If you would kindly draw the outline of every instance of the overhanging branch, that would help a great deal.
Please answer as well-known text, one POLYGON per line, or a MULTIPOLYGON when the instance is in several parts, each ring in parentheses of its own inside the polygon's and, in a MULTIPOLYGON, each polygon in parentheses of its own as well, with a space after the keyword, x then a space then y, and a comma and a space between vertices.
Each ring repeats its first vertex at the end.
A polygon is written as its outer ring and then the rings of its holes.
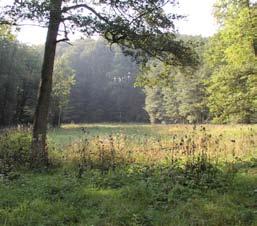
POLYGON ((74 5, 69 7, 64 7, 62 11, 63 13, 67 13, 68 11, 73 10, 80 8, 85 8, 91 12, 95 15, 100 19, 107 23, 109 23, 109 20, 108 19, 104 17, 99 13, 91 7, 86 4, 76 4, 78 5, 74 5))

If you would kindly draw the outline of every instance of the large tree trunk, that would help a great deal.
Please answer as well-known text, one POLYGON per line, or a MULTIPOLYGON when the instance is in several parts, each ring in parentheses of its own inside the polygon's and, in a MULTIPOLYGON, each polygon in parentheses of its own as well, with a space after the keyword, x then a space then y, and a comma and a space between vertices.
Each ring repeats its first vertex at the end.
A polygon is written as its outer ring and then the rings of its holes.
POLYGON ((31 167, 35 168, 45 166, 48 164, 48 154, 46 144, 46 139, 48 116, 49 108, 51 92, 52 88, 52 79, 54 64, 58 32, 61 19, 61 10, 62 0, 51 0, 51 6, 49 23, 47 36, 45 45, 45 49, 43 62, 41 74, 41 81, 38 100, 34 117, 33 128, 33 137, 31 151, 31 167))

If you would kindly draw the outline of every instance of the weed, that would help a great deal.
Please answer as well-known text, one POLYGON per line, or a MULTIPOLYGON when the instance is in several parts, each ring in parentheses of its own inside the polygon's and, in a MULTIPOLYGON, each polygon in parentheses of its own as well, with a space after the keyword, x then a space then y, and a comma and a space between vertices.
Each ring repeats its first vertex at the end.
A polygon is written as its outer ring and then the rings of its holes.
POLYGON ((0 174, 2 174, 6 176, 11 172, 16 169, 20 167, 27 167, 29 163, 29 153, 31 142, 31 137, 27 130, 19 128, 18 130, 12 129, 1 131, 0 136, 0 174))
POLYGON ((3 138, 0 147, 9 147, 0 150, 0 153, 19 153, 18 158, 16 154, 1 154, 1 160, 10 161, 14 168, 8 171, 7 175, 8 180, 0 181, 0 225, 113 225, 171 225, 255 225, 257 221, 256 210, 257 197, 256 195, 257 179, 256 161, 257 133, 255 125, 250 130, 248 126, 218 126, 214 125, 194 126, 174 125, 170 126, 122 125, 106 125, 87 125, 72 127, 70 125, 59 130, 51 131, 49 137, 52 144, 48 144, 50 160, 58 163, 57 167, 41 172, 19 170, 27 160, 16 147, 29 145, 30 137, 21 131, 9 130, 7 138, 2 132, 3 138), (52 145, 53 140, 57 145, 52 145))

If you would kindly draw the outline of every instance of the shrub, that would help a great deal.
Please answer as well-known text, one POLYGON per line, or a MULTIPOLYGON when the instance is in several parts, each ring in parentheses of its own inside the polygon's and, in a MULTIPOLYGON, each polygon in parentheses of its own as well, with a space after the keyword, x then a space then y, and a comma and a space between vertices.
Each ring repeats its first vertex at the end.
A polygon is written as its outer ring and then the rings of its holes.
POLYGON ((3 131, 0 135, 0 173, 5 175, 7 173, 11 171, 16 168, 27 166, 29 162, 29 153, 31 142, 31 136, 27 131, 11 130, 5 130, 7 131, 3 131))

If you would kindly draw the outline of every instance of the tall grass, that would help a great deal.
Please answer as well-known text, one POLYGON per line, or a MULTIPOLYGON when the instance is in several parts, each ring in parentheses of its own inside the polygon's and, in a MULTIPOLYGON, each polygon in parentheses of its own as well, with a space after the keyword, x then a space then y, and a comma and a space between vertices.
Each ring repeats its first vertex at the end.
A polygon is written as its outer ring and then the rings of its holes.
POLYGON ((17 168, 8 168, 10 164, 14 166, 20 166, 22 158, 27 156, 31 139, 28 131, 11 129, 4 132, 0 135, 0 160, 4 160, 8 169, 4 168, 4 177, 0 174, 0 225, 110 225, 115 226, 126 225, 130 226, 173 225, 193 225, 197 226, 214 225, 256 225, 257 219, 256 210, 257 162, 255 158, 257 150, 257 127, 240 125, 232 126, 200 125, 202 126, 174 125, 165 126, 161 125, 152 126, 148 125, 93 124, 95 125, 65 125, 63 128, 49 131, 48 142, 49 155, 53 164, 58 167, 40 171, 34 171, 17 168))
MULTIPOLYGON (((177 125, 173 126, 148 126, 128 125, 123 127, 120 125, 104 125, 104 130, 98 129, 97 135, 95 125, 88 125, 76 129, 81 131, 80 139, 75 140, 65 147, 63 152, 65 161, 75 163, 79 166, 80 172, 86 169, 98 168, 102 171, 106 171, 131 164, 139 164, 151 166, 162 165, 169 165, 194 166, 200 164, 203 168, 203 164, 222 165, 229 163, 237 163, 240 161, 246 161, 256 157, 257 149, 257 131, 255 127, 241 126, 214 126, 210 125, 192 126, 177 125)), ((69 126, 64 126, 64 130, 75 129, 70 124, 69 126)))

